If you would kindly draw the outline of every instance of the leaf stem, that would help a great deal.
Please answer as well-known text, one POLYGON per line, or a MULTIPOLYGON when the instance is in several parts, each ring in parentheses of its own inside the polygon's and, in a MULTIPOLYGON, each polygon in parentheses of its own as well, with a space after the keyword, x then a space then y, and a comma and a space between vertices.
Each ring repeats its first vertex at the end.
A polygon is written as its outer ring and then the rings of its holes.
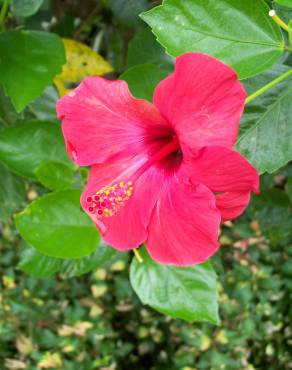
POLYGON ((290 69, 290 70, 286 72, 272 81, 255 92, 247 97, 245 103, 246 104, 250 103, 253 100, 268 90, 281 82, 292 75, 292 69, 290 69))
POLYGON ((10 2, 10 0, 4 0, 3 4, 1 8, 0 15, 0 27, 1 29, 4 28, 4 25, 6 17, 10 2))
POLYGON ((140 264, 141 262, 142 264, 143 260, 138 250, 139 249, 133 249, 134 254, 140 264))

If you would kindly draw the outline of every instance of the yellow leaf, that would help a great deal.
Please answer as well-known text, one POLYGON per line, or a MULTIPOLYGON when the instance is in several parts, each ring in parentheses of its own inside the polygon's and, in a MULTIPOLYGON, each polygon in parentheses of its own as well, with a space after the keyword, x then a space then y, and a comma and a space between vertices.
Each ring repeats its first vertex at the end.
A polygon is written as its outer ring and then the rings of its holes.
POLYGON ((5 361, 5 367, 11 370, 21 370, 26 369, 26 364, 23 362, 18 360, 12 359, 7 358, 5 361))
POLYGON ((60 96, 63 96, 70 92, 71 90, 69 86, 80 83, 86 76, 101 76, 110 72, 113 70, 109 63, 102 58, 99 54, 94 51, 88 46, 84 44, 74 40, 68 39, 63 39, 66 55, 66 63, 67 64, 63 65, 62 73, 55 77, 54 82, 56 86, 60 96))
POLYGON ((61 357, 59 353, 55 353, 51 354, 50 352, 46 352, 41 361, 37 364, 38 368, 45 369, 51 369, 62 368, 63 366, 62 360, 61 357))
POLYGON ((34 347, 32 342, 31 339, 23 335, 20 335, 16 340, 16 347, 19 353, 23 355, 27 355, 31 354, 34 350, 34 347))

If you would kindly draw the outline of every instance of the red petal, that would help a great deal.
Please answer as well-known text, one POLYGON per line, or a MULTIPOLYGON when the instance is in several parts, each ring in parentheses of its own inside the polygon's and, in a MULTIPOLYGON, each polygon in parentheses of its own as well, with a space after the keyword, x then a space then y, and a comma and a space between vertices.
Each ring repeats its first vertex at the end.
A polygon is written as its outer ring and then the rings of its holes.
POLYGON ((183 266, 201 263, 215 253, 219 246, 218 241, 219 224, 221 220, 220 213, 216 208, 214 195, 204 185, 187 185, 174 180, 165 185, 152 215, 149 227, 149 235, 146 243, 148 251, 153 259, 160 263, 183 266))
POLYGON ((220 210, 221 214, 222 220, 223 221, 231 220, 239 216, 243 213, 249 202, 250 198, 250 192, 245 193, 227 192, 226 193, 220 194, 216 196, 216 207, 220 210))
POLYGON ((212 146, 200 149, 196 157, 188 158, 185 163, 187 167, 186 171, 187 171, 193 183, 202 183, 214 192, 258 192, 259 184, 259 176, 256 169, 250 165, 248 161, 238 153, 227 148, 212 146))
POLYGON ((159 83, 155 91, 154 98, 154 103, 158 108, 163 116, 173 125, 182 143, 189 148, 196 148, 208 145, 220 145, 230 147, 234 144, 238 130, 238 124, 242 114, 245 102, 246 94, 242 85, 238 80, 235 72, 223 63, 207 55, 196 53, 187 53, 177 58, 176 63, 175 72, 171 75, 159 83))
POLYGON ((57 108, 58 117, 62 120, 62 129, 67 145, 68 153, 75 162, 80 165, 89 165, 103 162, 111 158, 119 159, 139 153, 147 148, 147 144, 152 141, 165 130, 169 131, 167 124, 153 105, 146 101, 133 98, 128 89, 127 84, 123 81, 109 81, 99 77, 88 77, 73 91, 58 101, 57 108))
POLYGON ((110 245, 119 250, 126 250, 134 248, 138 246, 146 240, 147 236, 147 230, 151 214, 158 197, 163 179, 163 172, 152 166, 146 171, 134 182, 133 175, 136 171, 144 162, 144 158, 134 160, 117 163, 96 165, 92 167, 88 183, 81 198, 81 204, 84 209, 96 224, 102 234, 104 240, 110 245), (88 207, 87 198, 92 196, 99 190, 111 184, 119 183, 121 181, 125 182, 133 181, 133 191, 129 199, 125 201, 123 206, 112 216, 108 217, 98 218, 96 214, 90 212, 88 207))

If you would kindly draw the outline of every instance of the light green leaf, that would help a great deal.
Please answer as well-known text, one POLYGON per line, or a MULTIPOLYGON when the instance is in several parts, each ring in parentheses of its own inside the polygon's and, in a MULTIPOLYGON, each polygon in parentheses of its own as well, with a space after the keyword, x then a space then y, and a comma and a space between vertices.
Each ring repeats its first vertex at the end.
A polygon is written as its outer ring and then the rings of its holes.
POLYGON ((291 19, 288 24, 289 28, 288 37, 289 35, 289 42, 292 47, 292 19, 291 19))
MULTIPOLYGON (((292 159, 291 103, 292 99, 292 78, 284 80, 281 84, 274 87, 247 105, 245 111, 240 127, 240 133, 239 138, 236 144, 236 149, 250 161, 258 170, 261 173, 267 172, 272 173, 292 159)), ((249 94, 255 91, 288 70, 288 67, 279 65, 261 75, 254 78, 246 82, 245 86, 249 94)))
POLYGON ((7 222, 8 218, 16 211, 20 209, 22 204, 25 200, 26 194, 23 180, 17 176, 13 174, 4 166, 0 163, 0 220, 7 222))
POLYGON ((235 69, 241 79, 247 78, 262 72, 277 62, 284 50, 284 43, 280 29, 268 15, 269 9, 263 0, 219 0, 165 0, 162 4, 141 15, 142 19, 150 25, 159 42, 165 47, 170 55, 176 56, 189 51, 202 52, 213 56, 221 60, 235 69))
POLYGON ((80 208, 80 191, 71 189, 58 191, 44 196, 31 203, 25 210, 16 216, 16 225, 18 230, 25 241, 43 253, 53 257, 66 258, 80 258, 90 254, 98 247, 100 238, 96 228, 90 219, 80 208))
POLYGON ((5 129, 0 132, 0 161, 7 165, 10 169, 18 174, 29 177, 35 178, 35 171, 42 161, 47 160, 53 160, 67 165, 72 167, 72 163, 65 151, 64 141, 62 135, 60 125, 52 122, 29 122, 5 129))
POLYGON ((41 278, 46 278, 51 276, 60 269, 61 263, 61 259, 51 257, 39 252, 38 250, 27 245, 21 254, 21 259, 18 265, 19 269, 34 277, 41 278))
POLYGON ((292 8, 292 0, 275 0, 275 2, 281 5, 285 6, 290 7, 292 8))
POLYGON ((61 70, 62 65, 65 63, 65 55, 63 43, 56 34, 38 31, 14 30, 0 33, 0 83, 4 86, 5 92, 11 99, 17 111, 20 112, 29 103, 41 94, 45 87, 51 84, 54 78, 61 70))
POLYGON ((58 162, 52 161, 43 161, 37 168, 35 172, 36 176, 40 183, 49 189, 54 190, 59 190, 69 188, 72 184, 73 177, 74 173, 72 169, 66 165, 58 162))
POLYGON ((174 318, 178 318, 190 321, 208 321, 215 324, 219 324, 218 307, 218 295, 216 287, 216 274, 210 262, 190 267, 177 267, 155 263, 150 257, 144 247, 140 249, 143 262, 140 264, 136 258, 133 259, 130 270, 130 278, 132 286, 142 302, 161 312, 174 318))
POLYGON ((43 0, 12 0, 11 8, 13 13, 17 16, 26 17, 28 17, 34 14, 38 11, 41 6, 43 2, 43 0))
POLYGON ((120 79, 125 80, 128 84, 130 90, 135 97, 145 99, 152 101, 153 92, 156 86, 161 80, 167 76, 167 73, 157 66, 150 64, 144 64, 142 65, 138 65, 131 68, 124 72, 120 77, 120 79))
POLYGON ((145 30, 139 31, 129 43, 127 61, 128 67, 132 67, 139 64, 151 64, 156 66, 161 67, 165 70, 172 72, 174 62, 172 57, 166 54, 164 49, 161 46, 156 40, 155 37, 148 27, 145 30))

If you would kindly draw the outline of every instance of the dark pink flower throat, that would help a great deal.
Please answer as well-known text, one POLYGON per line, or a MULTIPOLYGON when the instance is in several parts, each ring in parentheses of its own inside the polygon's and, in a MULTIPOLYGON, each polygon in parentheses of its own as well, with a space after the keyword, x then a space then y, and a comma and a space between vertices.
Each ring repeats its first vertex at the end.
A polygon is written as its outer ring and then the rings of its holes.
POLYGON ((87 208, 90 213, 95 214, 97 218, 110 217, 114 215, 124 206, 125 202, 129 200, 133 193, 133 185, 138 178, 155 163, 159 162, 171 155, 178 152, 180 148, 178 139, 175 135, 168 143, 150 157, 132 176, 132 180, 127 182, 121 181, 108 185, 100 189, 94 194, 86 198, 87 208))

